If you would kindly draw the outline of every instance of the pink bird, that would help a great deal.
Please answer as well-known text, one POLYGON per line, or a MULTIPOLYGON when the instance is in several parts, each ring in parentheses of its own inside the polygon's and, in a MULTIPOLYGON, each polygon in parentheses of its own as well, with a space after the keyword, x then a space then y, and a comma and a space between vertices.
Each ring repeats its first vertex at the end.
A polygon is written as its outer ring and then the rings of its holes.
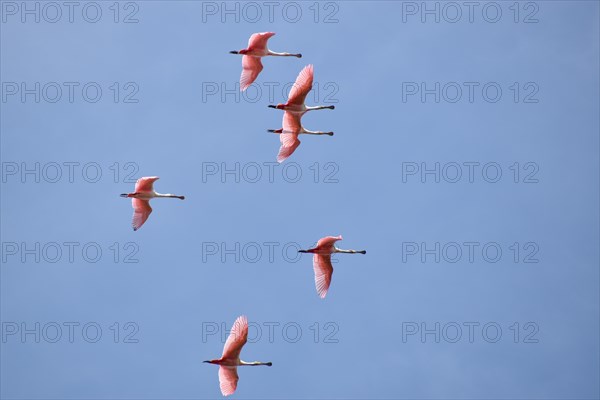
POLYGON ((280 134, 280 138, 281 146, 276 160, 281 163, 290 156, 296 149, 300 145, 299 134, 326 135, 332 136, 334 132, 311 131, 304 128, 301 124, 301 114, 293 113, 285 110, 283 118, 283 128, 275 130, 269 130, 269 132, 280 134))
POLYGON ((230 54, 243 54, 242 63, 243 68, 240 80, 240 87, 241 91, 246 90, 256 79, 263 69, 261 58, 268 56, 292 56, 301 58, 303 54, 280 53, 271 51, 267 47, 267 43, 268 39, 276 34, 272 32, 265 32, 261 33, 255 33, 250 37, 247 48, 237 51, 231 51, 230 54))
POLYGON ((342 235, 336 237, 332 236, 325 237, 319 240, 316 247, 306 250, 299 250, 300 253, 313 253, 313 264, 316 288, 317 292, 321 298, 325 298, 331 283, 333 269, 331 261, 331 253, 367 254, 365 250, 360 251, 352 250, 343 250, 335 247, 335 242, 342 239, 342 235))
POLYGON ((261 365, 272 366, 272 362, 247 362, 240 360, 240 355, 242 348, 247 341, 248 331, 248 322, 246 316, 241 316, 236 319, 229 336, 225 344, 222 357, 218 359, 208 360, 202 362, 220 365, 219 372, 219 379, 222 395, 227 396, 233 394, 237 387, 237 383, 239 379, 237 372, 237 366, 257 366, 261 365))
POLYGON ((312 65, 307 65, 299 74, 289 93, 287 102, 284 104, 270 105, 267 107, 284 110, 296 113, 303 114, 308 111, 323 109, 335 109, 335 106, 305 106, 305 98, 312 88, 313 84, 314 71, 312 65))
POLYGON ((161 194, 154 191, 153 183, 160 178, 156 176, 152 177, 143 177, 137 180, 134 193, 126 193, 119 195, 122 197, 132 198, 132 204, 134 211, 132 223, 133 229, 136 232, 145 222, 152 211, 149 202, 152 198, 177 198, 182 200, 186 197, 170 194, 161 194))

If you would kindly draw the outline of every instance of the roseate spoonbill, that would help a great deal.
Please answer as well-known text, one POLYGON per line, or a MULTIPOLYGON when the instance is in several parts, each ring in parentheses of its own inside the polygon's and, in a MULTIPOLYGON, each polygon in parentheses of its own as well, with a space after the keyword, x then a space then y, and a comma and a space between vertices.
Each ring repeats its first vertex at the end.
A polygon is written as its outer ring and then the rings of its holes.
POLYGON ((280 138, 281 146, 276 160, 281 163, 290 156, 300 144, 300 140, 298 138, 299 134, 326 135, 332 136, 334 132, 311 131, 304 128, 301 124, 301 116, 302 115, 285 111, 283 118, 283 128, 275 130, 267 130, 270 132, 280 134, 280 138))
POLYGON ((269 105, 267 107, 284 110, 296 113, 303 114, 308 111, 323 109, 335 109, 335 106, 305 106, 305 98, 312 88, 314 73, 313 65, 307 65, 299 74, 289 93, 287 102, 285 104, 269 105))
POLYGON ((239 378, 237 372, 237 366, 257 366, 261 365, 272 366, 272 362, 247 362, 240 360, 240 355, 242 348, 247 341, 248 331, 248 322, 246 316, 240 316, 235 321, 229 336, 225 344, 222 356, 218 359, 203 361, 205 363, 215 364, 220 365, 219 372, 219 379, 221 392, 225 396, 231 395, 235 392, 239 378))
POLYGON ((231 54, 238 54, 243 55, 242 62, 243 69, 241 74, 240 83, 240 87, 241 91, 246 90, 256 79, 263 69, 261 57, 272 56, 282 56, 286 57, 291 56, 301 58, 302 54, 283 53, 273 52, 267 48, 267 43, 268 39, 276 34, 272 32, 265 32, 261 33, 256 33, 250 36, 247 48, 237 51, 230 51, 231 54))
POLYGON ((358 251, 354 250, 343 250, 335 247, 335 242, 342 239, 342 235, 336 237, 332 236, 325 237, 320 239, 314 248, 306 250, 299 250, 300 253, 313 253, 313 265, 315 277, 316 290, 321 298, 325 298, 330 285, 333 271, 333 268, 331 262, 331 253, 367 254, 365 250, 358 251))
POLYGON ((132 204, 134 211, 132 223, 133 229, 135 232, 143 225, 148 218, 153 209, 150 206, 149 201, 154 198, 177 198, 182 200, 186 197, 170 194, 161 194, 154 191, 153 184, 160 177, 155 176, 153 177, 143 177, 137 180, 135 187, 135 192, 131 193, 125 193, 120 195, 121 197, 132 198, 132 204))

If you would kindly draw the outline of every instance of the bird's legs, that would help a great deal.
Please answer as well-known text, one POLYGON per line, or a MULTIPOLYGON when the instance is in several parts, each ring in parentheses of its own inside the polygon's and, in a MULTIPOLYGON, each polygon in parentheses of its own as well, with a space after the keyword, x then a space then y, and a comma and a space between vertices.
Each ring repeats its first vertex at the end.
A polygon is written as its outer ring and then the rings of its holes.
POLYGON ((297 54, 290 53, 284 52, 274 52, 270 50, 268 52, 269 57, 270 56, 285 56, 283 57, 291 56, 299 58, 303 57, 301 56, 303 55, 299 53, 297 54))
POLYGON ((359 253, 362 254, 366 254, 366 250, 357 251, 355 250, 346 250, 335 248, 335 252, 338 253, 355 254, 359 253))

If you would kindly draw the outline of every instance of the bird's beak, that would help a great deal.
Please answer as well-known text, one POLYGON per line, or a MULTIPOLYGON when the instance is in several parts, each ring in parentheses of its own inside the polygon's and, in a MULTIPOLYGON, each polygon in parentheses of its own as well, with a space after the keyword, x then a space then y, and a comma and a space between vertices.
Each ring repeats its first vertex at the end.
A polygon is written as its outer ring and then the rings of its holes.
POLYGON ((299 253, 308 253, 308 251, 306 250, 298 250, 299 253))
POLYGON ((125 193, 121 194, 120 193, 120 197, 127 197, 129 196, 125 193))
POLYGON ((231 51, 228 53, 233 54, 238 54, 238 51, 231 51))
POLYGON ((205 361, 202 362, 204 363, 211 363, 211 361, 207 360, 205 361))

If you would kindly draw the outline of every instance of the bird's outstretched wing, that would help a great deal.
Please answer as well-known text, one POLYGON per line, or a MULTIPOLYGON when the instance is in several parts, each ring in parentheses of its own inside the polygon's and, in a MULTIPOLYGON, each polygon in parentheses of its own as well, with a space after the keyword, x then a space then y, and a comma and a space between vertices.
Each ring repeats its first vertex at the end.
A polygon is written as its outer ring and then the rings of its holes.
POLYGON ((299 134, 289 133, 281 133, 280 136, 281 145, 277 157, 277 162, 281 163, 291 156, 300 144, 301 143, 298 138, 299 134))
POLYGON ((235 359, 239 358, 240 353, 242 348, 247 341, 248 331, 248 322, 246 316, 241 316, 236 319, 232 328, 229 336, 224 346, 222 358, 231 358, 235 359))
POLYGON ((283 125, 282 132, 280 135, 281 146, 276 160, 280 163, 289 157, 296 149, 300 145, 299 134, 301 130, 301 116, 297 114, 286 111, 285 110, 282 123, 283 125))
POLYGON ((160 178, 158 176, 154 176, 152 177, 143 177, 137 180, 135 187, 135 191, 138 192, 142 192, 153 191, 153 183, 160 178))
POLYGON ((288 98, 288 104, 297 104, 299 105, 304 104, 306 96, 312 88, 313 84, 313 75, 314 77, 313 65, 307 65, 300 73, 297 78, 290 91, 288 98))
POLYGON ((272 32, 263 32, 261 33, 256 33, 252 35, 249 39, 248 44, 248 50, 265 50, 267 47, 267 40, 276 34, 272 32))
POLYGON ((140 199, 132 198, 132 205, 134 212, 132 222, 132 226, 134 231, 136 231, 145 223, 149 216, 152 211, 152 209, 149 203, 149 200, 144 200, 140 199))
POLYGON ((321 298, 325 298, 331 283, 333 268, 331 262, 331 255, 327 255, 313 254, 313 265, 315 277, 315 283, 317 292, 321 298))
POLYGON ((340 235, 336 237, 332 236, 329 236, 321 238, 317 243, 317 247, 327 246, 332 245, 334 245, 335 242, 343 239, 341 235, 340 235))
POLYGON ((244 55, 242 58, 242 66, 243 68, 240 79, 240 87, 241 91, 246 90, 256 79, 260 73, 263 69, 262 63, 259 57, 244 55))
POLYGON ((219 366, 219 376, 220 388, 223 396, 227 396, 232 395, 235 391, 237 387, 237 383, 239 379, 237 372, 237 367, 233 366, 232 367, 226 366, 219 366))

